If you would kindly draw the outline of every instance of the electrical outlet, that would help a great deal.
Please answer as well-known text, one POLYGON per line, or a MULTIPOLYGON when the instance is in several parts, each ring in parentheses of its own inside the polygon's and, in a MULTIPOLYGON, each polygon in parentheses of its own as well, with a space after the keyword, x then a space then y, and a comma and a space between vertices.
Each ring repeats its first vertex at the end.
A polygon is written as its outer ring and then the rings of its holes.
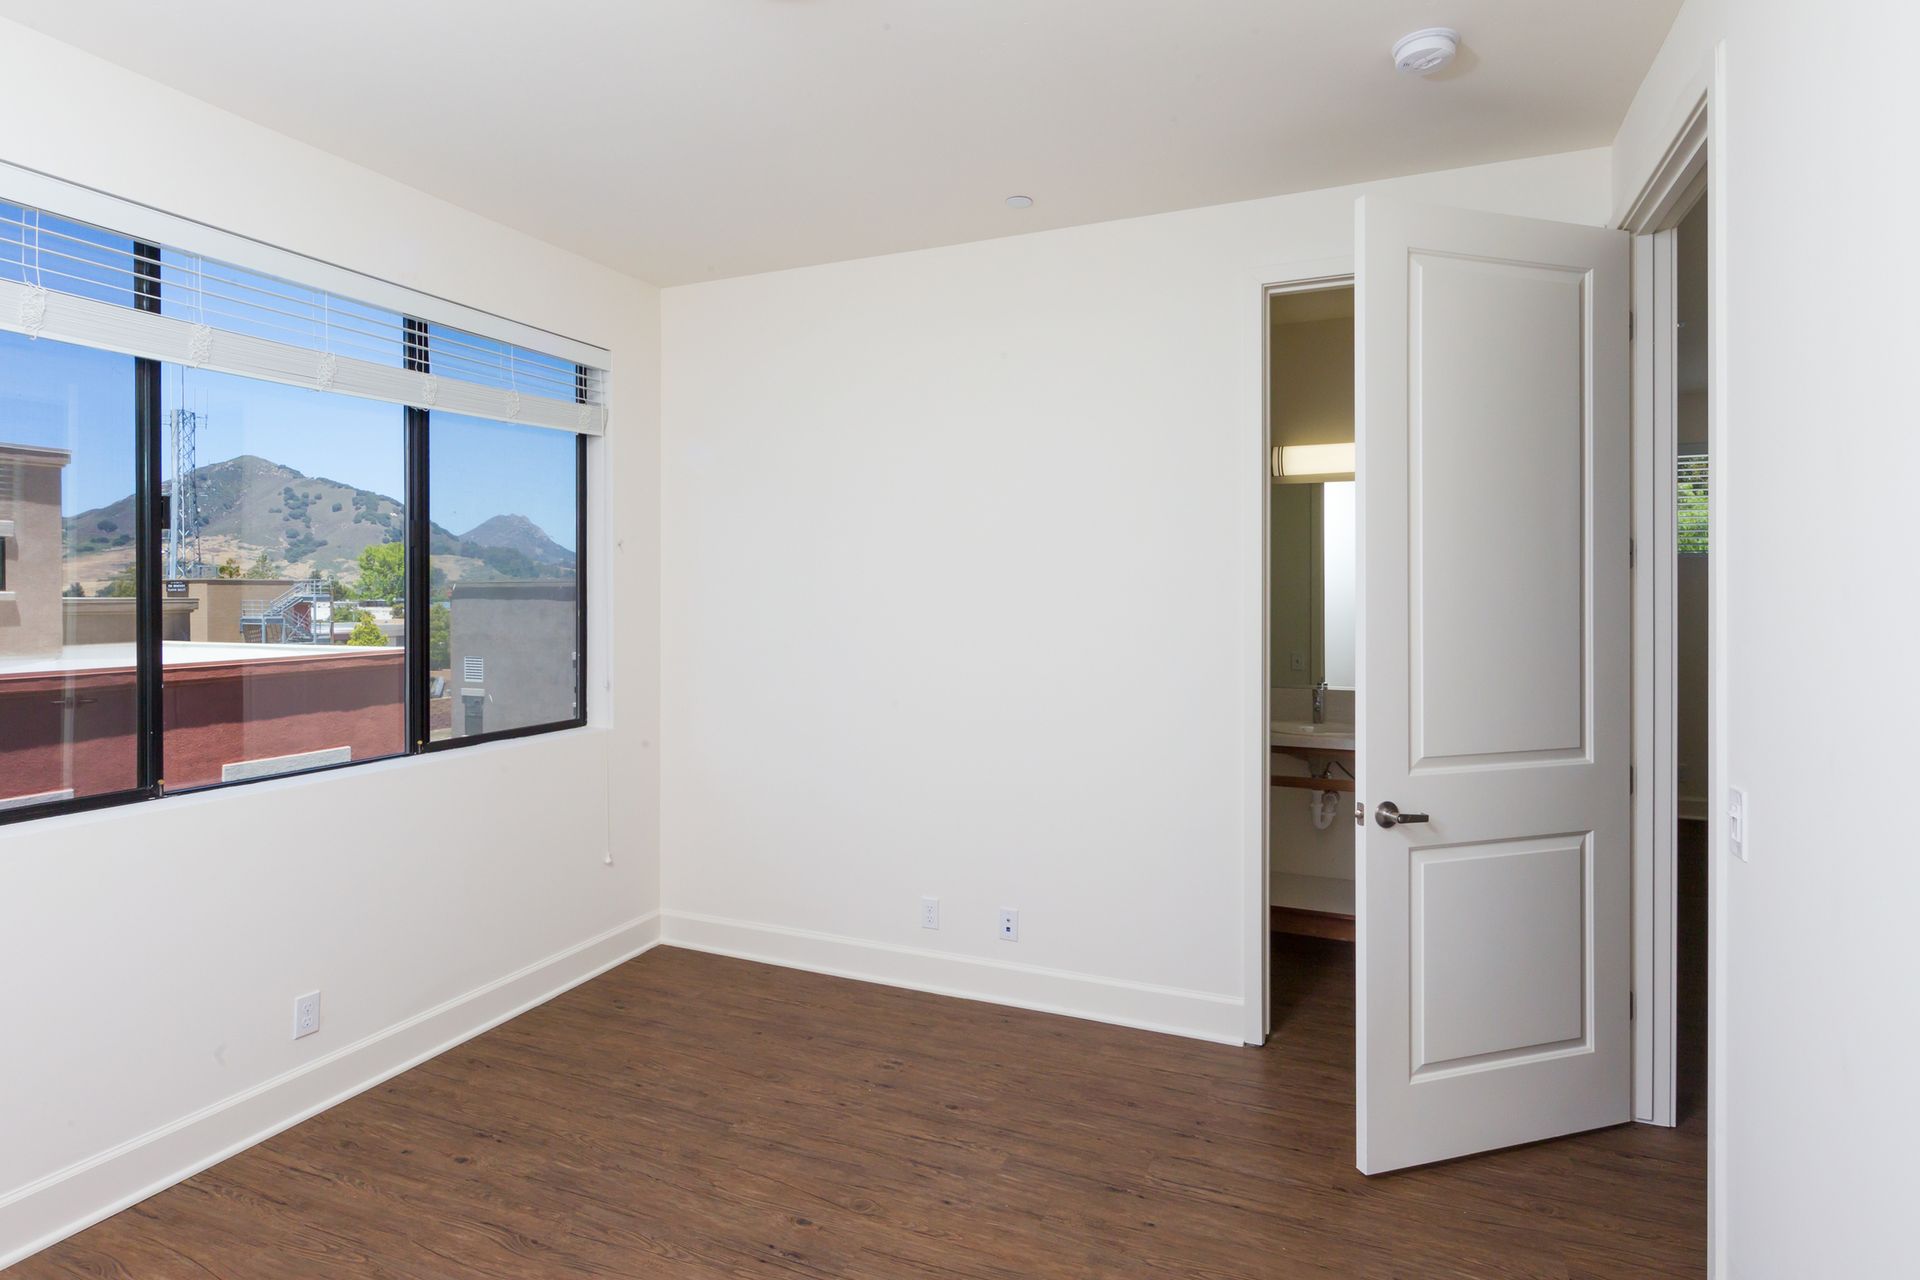
POLYGON ((320 992, 316 991, 297 998, 295 1004, 293 1038, 298 1039, 317 1032, 320 1025, 320 992))
POLYGON ((1301 672, 1306 671, 1306 655, 1295 650, 1290 657, 1290 667, 1292 671, 1301 672))
POLYGON ((940 903, 937 897, 928 896, 921 899, 920 923, 922 928, 936 930, 940 928, 940 903))
POLYGON ((1017 941, 1019 934, 1019 912, 1015 909, 1001 909, 999 913, 999 935, 1002 940, 1009 941, 1017 941))
POLYGON ((1743 861, 1749 861, 1749 821, 1747 797, 1743 788, 1730 787, 1728 793, 1728 849, 1731 854, 1743 861))

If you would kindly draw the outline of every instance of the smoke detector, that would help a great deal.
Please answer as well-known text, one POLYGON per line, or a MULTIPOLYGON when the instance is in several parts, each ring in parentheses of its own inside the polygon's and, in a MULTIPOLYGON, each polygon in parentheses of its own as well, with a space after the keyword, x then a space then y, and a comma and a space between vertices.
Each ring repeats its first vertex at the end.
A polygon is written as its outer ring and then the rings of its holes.
POLYGON ((1428 75, 1441 69, 1452 61, 1457 51, 1459 39, 1458 31, 1442 27, 1432 27, 1415 31, 1402 37, 1394 44, 1392 52, 1396 69, 1405 74, 1428 75))

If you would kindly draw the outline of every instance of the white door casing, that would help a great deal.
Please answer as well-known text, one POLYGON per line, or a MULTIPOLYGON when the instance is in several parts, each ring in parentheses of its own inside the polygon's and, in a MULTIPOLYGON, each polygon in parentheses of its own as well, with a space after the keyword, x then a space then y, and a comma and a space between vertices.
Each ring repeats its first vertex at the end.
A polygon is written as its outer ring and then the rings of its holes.
POLYGON ((1632 1117, 1630 754, 1631 674, 1628 237, 1622 232, 1364 197, 1358 203, 1356 413, 1361 542, 1358 791, 1365 809, 1357 846, 1357 1163, 1374 1173, 1628 1121, 1632 1117), (1374 820, 1382 801, 1430 821, 1387 829, 1374 820))

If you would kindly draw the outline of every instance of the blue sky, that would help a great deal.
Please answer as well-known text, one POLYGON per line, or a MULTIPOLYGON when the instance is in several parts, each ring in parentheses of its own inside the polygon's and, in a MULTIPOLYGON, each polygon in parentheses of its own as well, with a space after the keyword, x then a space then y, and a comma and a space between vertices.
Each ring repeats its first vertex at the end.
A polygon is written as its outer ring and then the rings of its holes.
MULTIPOLYGON (((404 410, 398 406, 199 370, 170 367, 163 373, 163 409, 169 413, 182 403, 201 414, 196 453, 202 466, 248 453, 315 475, 404 501, 404 410)), ((497 514, 526 515, 562 547, 574 548, 575 444, 570 433, 437 413, 431 418, 431 514, 436 523, 458 535, 497 514)), ((170 457, 162 469, 171 478, 170 457)))
MULTIPOLYGON (((162 379, 163 413, 183 405, 201 413, 196 456, 202 466, 250 453, 319 476, 404 501, 404 410, 399 406, 195 369, 165 368, 162 379)), ((0 332, 0 441, 68 449, 74 455, 63 478, 66 515, 115 503, 134 491, 133 358, 0 332)), ((570 433, 435 413, 432 420, 432 515, 436 523, 458 534, 497 514, 523 514, 569 550, 575 542, 575 442, 570 433)), ((323 315, 338 353, 397 365, 399 317, 227 267, 199 263, 165 250, 162 255, 162 312, 200 319, 189 298, 198 285, 208 289, 209 305, 231 308, 206 320, 227 328, 319 349, 323 315), (364 336, 342 332, 342 325, 366 329, 364 336)), ((131 302, 125 265, 132 246, 125 238, 0 204, 0 275, 125 304, 131 302)), ((571 366, 548 357, 537 357, 473 335, 436 329, 452 377, 563 395, 571 366)), ((163 471, 171 475, 171 454, 163 438, 163 471)))
MULTIPOLYGON (((168 413, 183 403, 202 414, 196 445, 202 466, 250 453, 328 479, 404 500, 404 412, 399 406, 193 369, 168 367, 162 377, 162 407, 168 413)), ((134 491, 133 363, 130 357, 0 332, 0 442, 62 448, 74 455, 64 475, 64 511, 68 515, 117 502, 134 491)), ((497 514, 524 514, 563 547, 574 547, 575 445, 570 433, 435 413, 431 473, 434 520, 458 534, 497 514)), ((171 456, 163 453, 163 472, 171 479, 171 456)))
POLYGON ((66 514, 114 503, 132 493, 136 477, 133 358, 10 333, 0 333, 0 442, 66 449, 73 455, 63 477, 66 514))

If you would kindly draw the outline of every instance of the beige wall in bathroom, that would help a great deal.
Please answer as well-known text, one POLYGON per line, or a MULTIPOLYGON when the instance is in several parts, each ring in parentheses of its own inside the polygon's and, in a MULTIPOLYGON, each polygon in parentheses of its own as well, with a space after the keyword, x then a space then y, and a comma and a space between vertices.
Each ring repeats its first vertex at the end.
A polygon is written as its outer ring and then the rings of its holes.
POLYGON ((1273 325, 1270 352, 1273 442, 1278 445, 1341 443, 1354 441, 1353 384, 1354 353, 1352 316, 1315 321, 1273 325))
POLYGON ((1270 521, 1270 648, 1271 686, 1278 688, 1310 688, 1319 678, 1320 624, 1318 570, 1319 485, 1273 485, 1270 521))

